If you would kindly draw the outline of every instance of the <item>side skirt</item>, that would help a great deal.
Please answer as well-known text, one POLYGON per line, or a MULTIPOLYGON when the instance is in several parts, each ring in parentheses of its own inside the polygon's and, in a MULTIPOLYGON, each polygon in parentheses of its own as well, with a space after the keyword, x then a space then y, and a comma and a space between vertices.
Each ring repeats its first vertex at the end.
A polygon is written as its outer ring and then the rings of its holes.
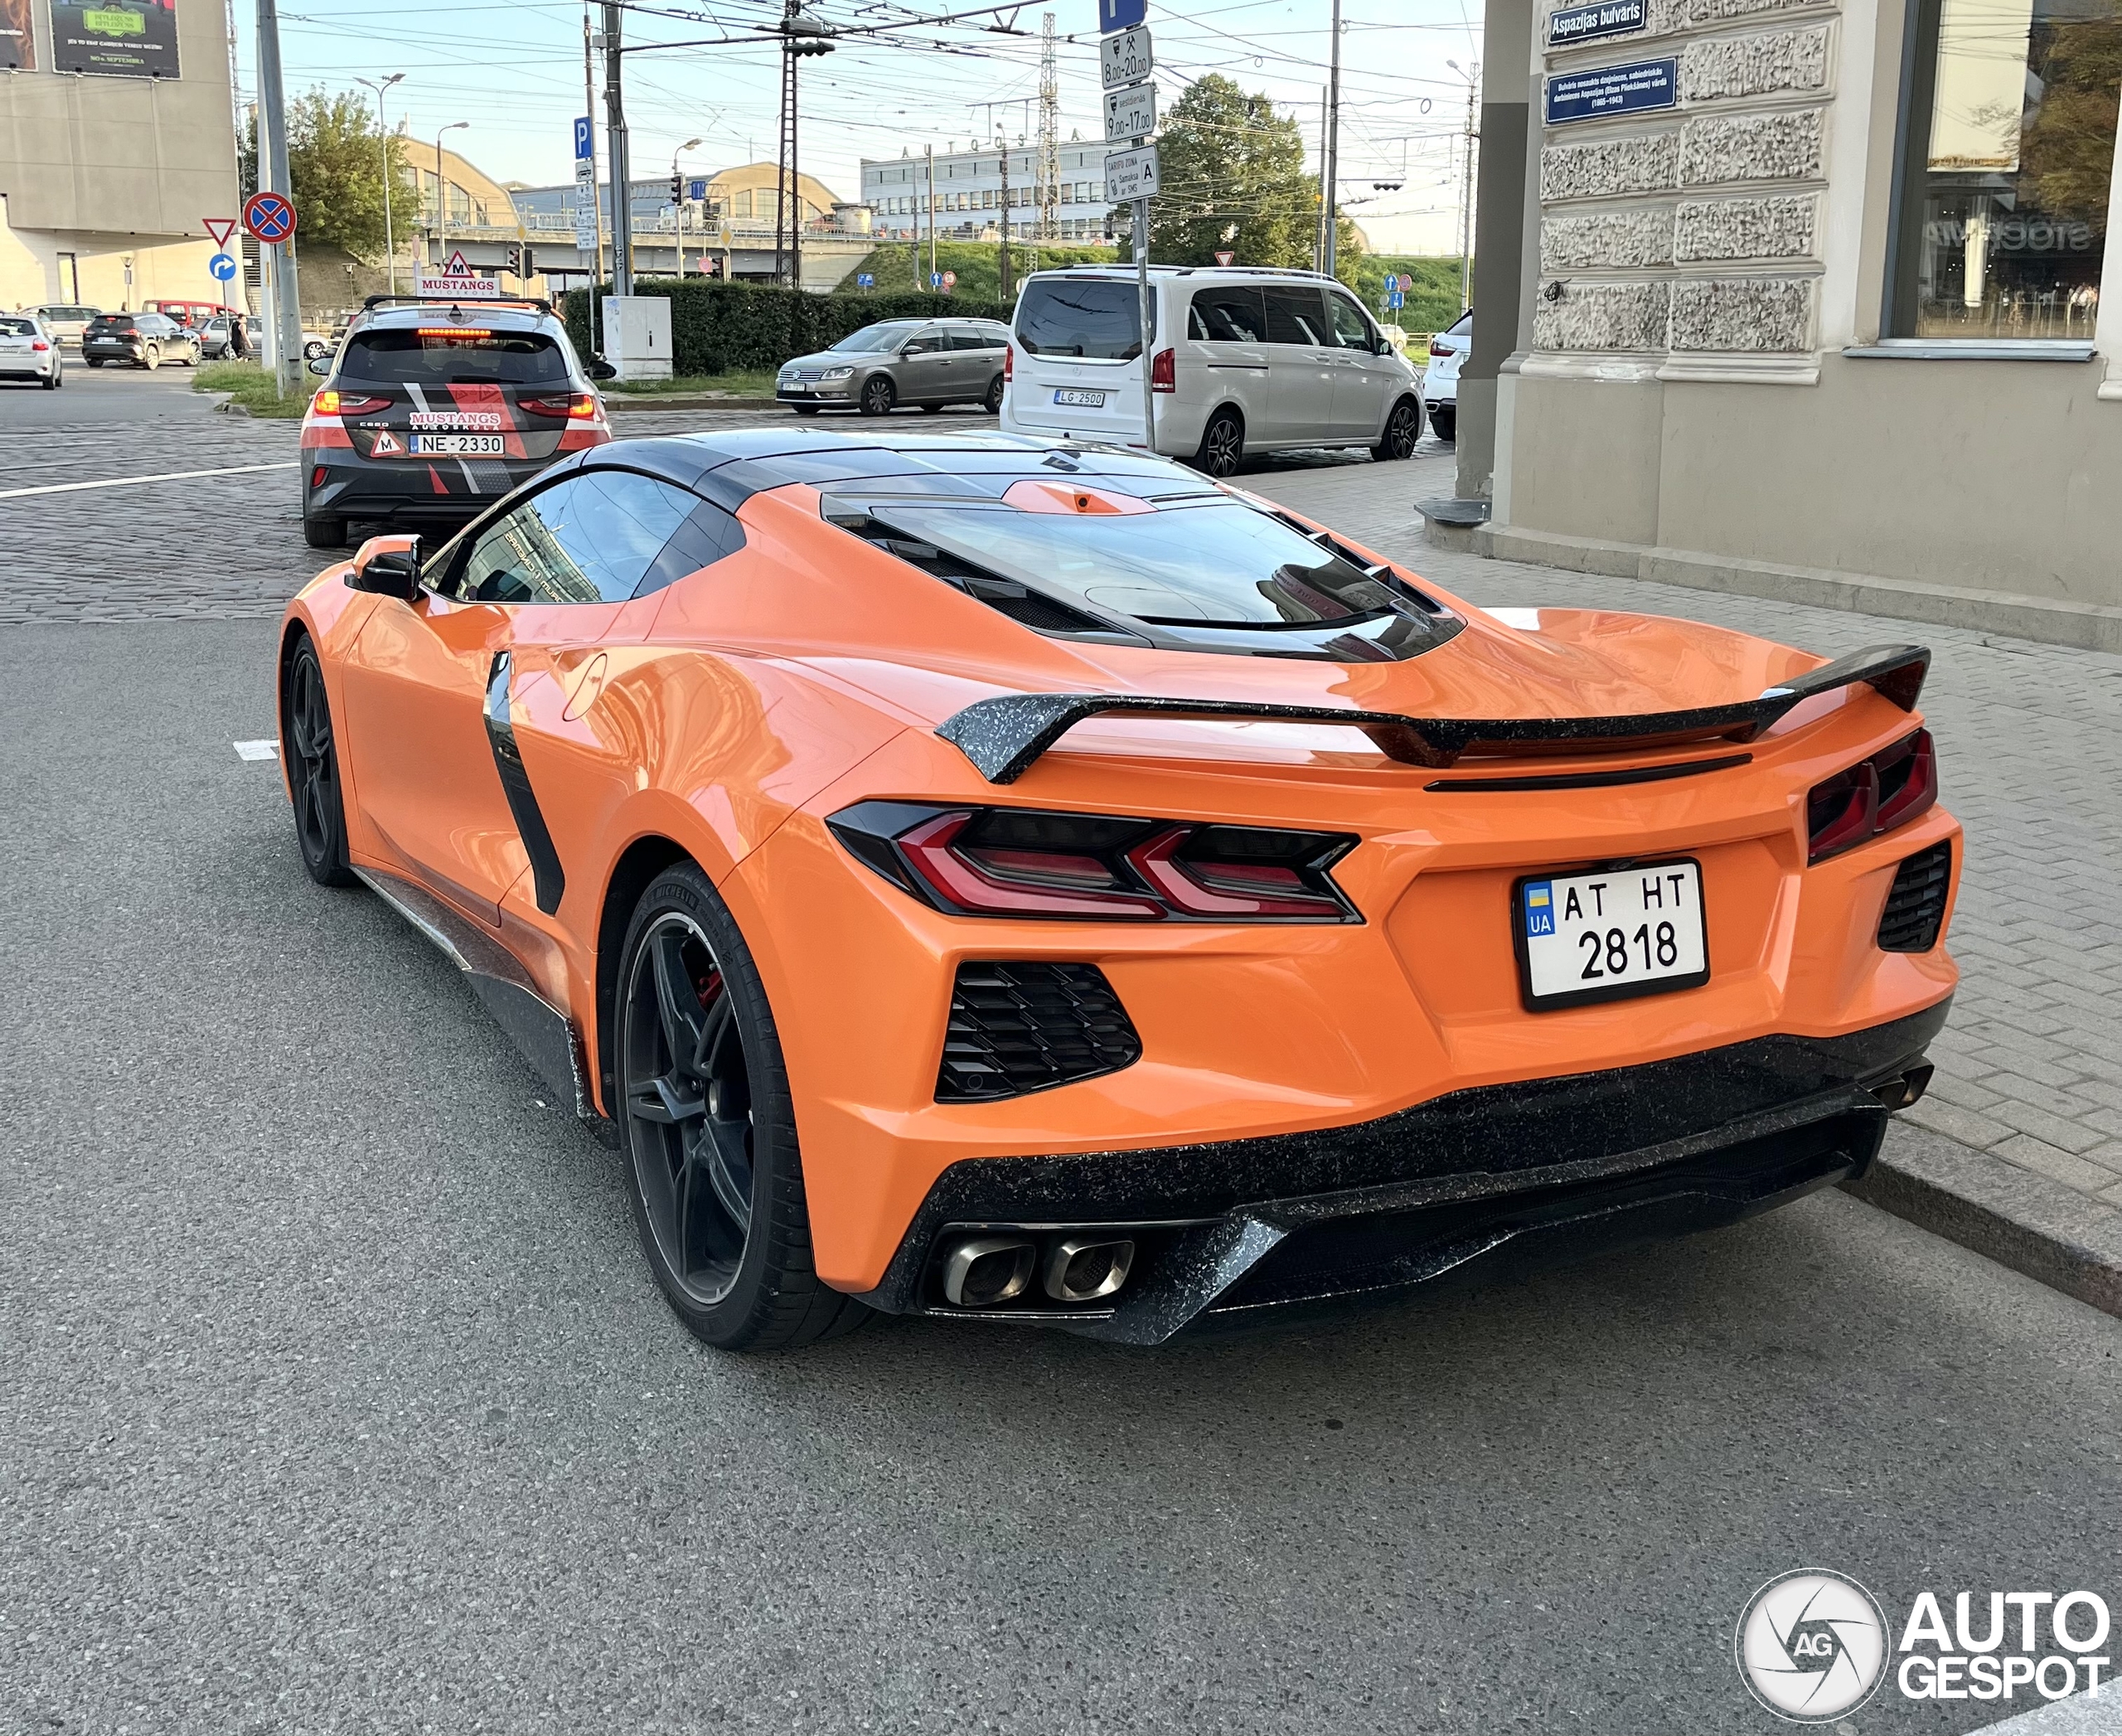
POLYGON ((540 995, 517 960, 494 938, 424 888, 374 868, 355 865, 352 870, 371 890, 460 968, 482 1004, 550 1089, 573 1104, 576 1115, 603 1144, 615 1150, 620 1142, 617 1126, 595 1109, 581 1035, 573 1021, 540 995))

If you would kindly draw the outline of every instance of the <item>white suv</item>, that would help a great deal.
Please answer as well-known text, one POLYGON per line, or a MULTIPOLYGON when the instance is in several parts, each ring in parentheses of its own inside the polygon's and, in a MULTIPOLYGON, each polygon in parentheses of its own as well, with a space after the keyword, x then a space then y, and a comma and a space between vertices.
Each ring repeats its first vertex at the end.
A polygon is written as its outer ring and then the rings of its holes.
POLYGON ((1332 279, 1307 272, 1238 268, 1151 267, 1151 358, 1155 438, 1146 442, 1136 279, 1132 267, 1096 266, 1034 274, 1025 280, 1014 318, 1000 423, 1006 431, 1095 439, 1190 458, 1212 476, 1229 476, 1248 453, 1332 446, 1369 448, 1379 460, 1411 458, 1422 430, 1422 381, 1351 295, 1332 279))
POLYGON ((1434 335, 1429 347, 1430 364, 1424 378, 1427 403, 1431 426, 1440 439, 1449 441, 1456 440, 1456 391, 1461 368, 1470 349, 1473 315, 1470 309, 1445 331, 1434 335))

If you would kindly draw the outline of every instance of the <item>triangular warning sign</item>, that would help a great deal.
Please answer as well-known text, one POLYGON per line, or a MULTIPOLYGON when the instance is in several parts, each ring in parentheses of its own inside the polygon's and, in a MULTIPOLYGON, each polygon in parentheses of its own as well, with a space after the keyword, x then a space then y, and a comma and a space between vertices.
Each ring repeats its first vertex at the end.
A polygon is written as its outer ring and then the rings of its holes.
POLYGON ((442 274, 448 276, 470 276, 477 274, 460 250, 453 253, 443 264, 442 274))
POLYGON ((217 247, 225 247, 229 240, 237 225, 237 220, 229 219, 206 218, 202 220, 206 229, 217 247))
POLYGON ((1215 263, 1220 267, 1228 267, 1234 262, 1235 255, 1234 250, 1217 250, 1214 254, 1215 263))
POLYGON ((388 429, 378 432, 371 449, 371 455, 394 455, 400 453, 404 449, 397 439, 388 429))

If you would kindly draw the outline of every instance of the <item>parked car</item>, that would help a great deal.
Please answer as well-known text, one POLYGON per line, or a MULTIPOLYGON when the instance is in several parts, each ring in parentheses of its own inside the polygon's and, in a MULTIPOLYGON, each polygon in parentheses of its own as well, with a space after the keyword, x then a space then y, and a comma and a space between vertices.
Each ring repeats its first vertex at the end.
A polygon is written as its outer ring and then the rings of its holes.
POLYGON ((1364 446, 1380 460, 1411 458, 1423 426, 1420 378, 1354 298, 1334 279, 1315 273, 1260 269, 1151 267, 1151 381, 1155 423, 1153 439, 1146 441, 1136 277, 1131 269, 1098 266, 1038 273, 1027 279, 1016 309, 1000 424, 1006 431, 1115 442, 1189 458, 1213 476, 1231 475, 1248 453, 1301 448, 1364 446))
POLYGON ((50 303, 24 307, 19 312, 38 318, 53 340, 79 345, 88 324, 104 310, 95 307, 76 303, 50 303))
POLYGON ((83 355, 90 368, 101 367, 106 361, 126 363, 153 371, 167 360, 196 367, 201 357, 199 333, 159 313, 145 311, 137 313, 100 313, 90 322, 83 338, 83 355))
POLYGON ((1470 349, 1473 313, 1470 308, 1446 330, 1432 337, 1429 348, 1430 362, 1424 376, 1424 390, 1431 425, 1441 439, 1456 439, 1456 389, 1461 366, 1470 349))
POLYGON ((339 547, 351 521, 407 529, 459 526, 563 456, 610 441, 610 429, 593 381, 613 376, 609 363, 579 361, 560 320, 544 302, 441 304, 380 297, 380 305, 356 314, 334 356, 312 358, 310 371, 327 376, 304 415, 300 438, 303 533, 310 547, 339 547))
POLYGON ((220 303, 186 299, 151 298, 143 303, 144 310, 162 313, 181 325, 201 331, 211 318, 231 315, 235 310, 220 303))
POLYGON ((937 412, 954 403, 979 403, 992 414, 1000 407, 1009 328, 994 321, 944 318, 890 320, 865 327, 825 351, 791 359, 779 369, 775 395, 801 415, 813 415, 826 408, 855 409, 866 415, 882 415, 904 405, 937 412))
POLYGON ((47 390, 58 389, 63 382, 61 347, 57 339, 33 313, 22 313, 0 316, 0 379, 37 384, 47 390))
POLYGON ((230 346, 230 321, 226 316, 216 316, 207 320, 197 328, 203 359, 216 360, 227 357, 230 346))

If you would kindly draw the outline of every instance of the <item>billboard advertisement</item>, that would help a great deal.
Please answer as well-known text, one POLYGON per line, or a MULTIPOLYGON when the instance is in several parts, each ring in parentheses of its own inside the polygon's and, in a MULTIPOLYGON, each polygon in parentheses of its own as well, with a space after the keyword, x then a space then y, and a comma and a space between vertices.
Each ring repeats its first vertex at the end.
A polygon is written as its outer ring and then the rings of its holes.
POLYGON ((69 3, 69 0, 51 0, 52 56, 55 70, 65 72, 158 78, 179 76, 177 0, 99 0, 99 3, 69 3))
POLYGON ((38 61, 31 17, 31 0, 0 0, 0 70, 36 70, 38 61))

